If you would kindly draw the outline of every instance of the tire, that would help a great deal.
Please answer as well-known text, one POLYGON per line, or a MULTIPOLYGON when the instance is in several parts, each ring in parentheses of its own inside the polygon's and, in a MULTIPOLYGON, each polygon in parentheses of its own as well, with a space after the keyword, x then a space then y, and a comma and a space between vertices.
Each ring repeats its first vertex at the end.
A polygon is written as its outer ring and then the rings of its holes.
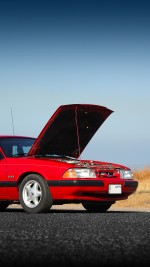
POLYGON ((1 212, 5 211, 8 206, 9 206, 9 202, 5 201, 0 201, 0 212, 1 212))
POLYGON ((85 209, 89 212, 96 212, 103 213, 105 212, 110 208, 113 203, 111 202, 100 202, 91 201, 87 202, 83 202, 82 204, 85 209))
POLYGON ((53 200, 47 183, 45 179, 39 175, 35 174, 29 174, 24 178, 19 187, 19 197, 20 203, 24 210, 28 213, 45 213, 49 211, 53 203, 53 200))

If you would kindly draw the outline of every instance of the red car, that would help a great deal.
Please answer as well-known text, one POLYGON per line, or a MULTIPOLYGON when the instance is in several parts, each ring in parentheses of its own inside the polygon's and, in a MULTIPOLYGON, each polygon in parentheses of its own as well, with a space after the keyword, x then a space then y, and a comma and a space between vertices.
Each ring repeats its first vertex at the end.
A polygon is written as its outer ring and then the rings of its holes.
POLYGON ((53 204, 77 203, 81 203, 86 210, 90 212, 104 212, 108 210, 112 204, 119 200, 127 199, 136 190, 138 183, 134 178, 130 168, 117 164, 91 160, 86 160, 80 159, 80 155, 93 136, 112 111, 103 106, 79 104, 59 106, 42 131, 37 139, 28 137, 16 136, 0 136, 0 210, 3 211, 11 204, 16 203, 20 203, 25 211, 29 213, 33 213, 48 212, 53 204))

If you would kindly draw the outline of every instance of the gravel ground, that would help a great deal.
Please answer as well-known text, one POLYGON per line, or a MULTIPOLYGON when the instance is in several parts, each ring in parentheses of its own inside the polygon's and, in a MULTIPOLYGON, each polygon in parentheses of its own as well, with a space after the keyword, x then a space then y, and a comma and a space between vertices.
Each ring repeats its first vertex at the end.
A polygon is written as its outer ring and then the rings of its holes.
POLYGON ((1 212, 0 221, 0 267, 19 267, 28 266, 35 267, 39 266, 77 267, 89 266, 94 267, 118 266, 125 267, 131 266, 133 267, 150 266, 150 216, 149 212, 125 211, 123 208, 122 211, 109 211, 105 213, 89 213, 83 210, 82 205, 66 205, 62 206, 53 206, 52 210, 46 214, 26 214, 19 205, 13 209, 8 208, 5 212, 1 212))

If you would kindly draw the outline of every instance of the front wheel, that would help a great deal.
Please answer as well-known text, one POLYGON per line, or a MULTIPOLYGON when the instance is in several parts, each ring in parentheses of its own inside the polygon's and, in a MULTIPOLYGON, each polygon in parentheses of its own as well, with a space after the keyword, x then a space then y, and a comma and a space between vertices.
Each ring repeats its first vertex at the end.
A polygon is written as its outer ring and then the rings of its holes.
POLYGON ((87 202, 83 202, 82 204, 85 209, 89 212, 97 212, 101 213, 105 212, 110 208, 113 203, 111 202, 100 202, 91 201, 87 202))
POLYGON ((43 179, 40 175, 34 174, 30 174, 24 178, 20 185, 19 190, 19 195, 20 203, 25 211, 29 213, 40 213, 49 212, 47 211, 51 208, 53 201, 48 185, 45 179, 43 179))

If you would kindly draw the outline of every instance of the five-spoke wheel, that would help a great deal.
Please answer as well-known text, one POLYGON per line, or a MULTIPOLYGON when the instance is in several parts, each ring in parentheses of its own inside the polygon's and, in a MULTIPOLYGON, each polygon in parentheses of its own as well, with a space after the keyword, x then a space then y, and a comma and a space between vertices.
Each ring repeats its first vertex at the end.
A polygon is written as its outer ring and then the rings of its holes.
POLYGON ((47 212, 50 208, 52 206, 53 200, 48 186, 47 181, 40 176, 41 175, 34 174, 30 174, 24 178, 20 185, 19 190, 19 194, 20 202, 25 211, 26 211, 29 213, 36 213, 47 212))

